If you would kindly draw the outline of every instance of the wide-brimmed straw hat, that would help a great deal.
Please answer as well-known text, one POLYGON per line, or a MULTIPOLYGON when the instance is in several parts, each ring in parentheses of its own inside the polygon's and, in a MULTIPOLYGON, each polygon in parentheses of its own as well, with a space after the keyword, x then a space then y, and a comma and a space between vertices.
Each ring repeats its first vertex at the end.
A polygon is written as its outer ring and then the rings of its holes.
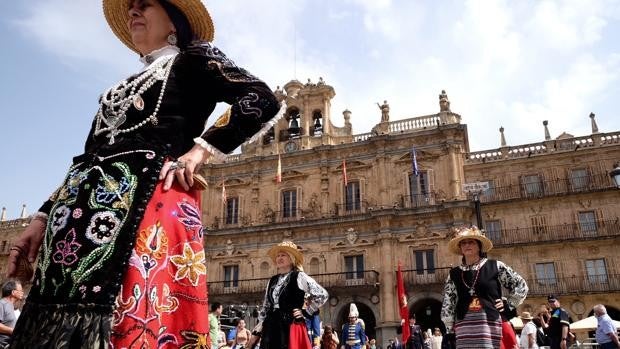
MULTIPOLYGON (((184 14, 188 21, 192 31, 196 38, 203 41, 212 41, 214 36, 214 26, 210 14, 204 5, 201 0, 165 0, 179 9, 184 14)), ((103 0, 103 11, 106 19, 113 32, 124 44, 134 51, 139 53, 137 49, 132 43, 130 31, 127 25, 129 18, 129 9, 132 0, 103 0)))
POLYGON ((303 256, 301 251, 296 244, 291 241, 286 240, 271 248, 268 252, 268 254, 271 258, 275 264, 276 257, 279 252, 286 252, 294 258, 293 265, 299 268, 303 265, 303 256))
POLYGON ((523 311, 519 317, 520 318, 523 320, 532 320, 533 318, 533 317, 530 312, 528 312, 524 311, 524 313, 523 311))
POLYGON ((455 254, 460 255, 462 254, 459 244, 462 240, 469 239, 475 239, 481 243, 481 252, 485 253, 493 248, 493 244, 477 227, 473 226, 474 227, 461 228, 450 241, 448 246, 450 251, 455 254))

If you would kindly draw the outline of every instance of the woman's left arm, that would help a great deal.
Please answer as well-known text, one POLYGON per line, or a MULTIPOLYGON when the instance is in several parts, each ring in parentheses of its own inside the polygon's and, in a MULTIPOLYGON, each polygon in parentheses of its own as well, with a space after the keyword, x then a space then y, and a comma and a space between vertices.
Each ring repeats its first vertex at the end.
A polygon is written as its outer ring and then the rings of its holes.
POLYGON ((269 87, 263 82, 245 70, 239 67, 216 47, 209 42, 201 42, 188 47, 179 63, 182 67, 180 74, 193 75, 193 80, 208 86, 198 85, 192 88, 204 88, 204 93, 217 101, 223 101, 230 105, 229 109, 217 119, 215 123, 199 137, 194 138, 195 146, 185 154, 178 158, 176 162, 167 162, 163 167, 160 173, 160 179, 166 179, 164 186, 165 191, 170 188, 175 177, 187 191, 193 184, 193 174, 201 164, 211 157, 222 160, 226 158, 226 154, 231 152, 245 142, 252 142, 258 139, 273 127, 279 118, 284 114, 284 110, 269 87))
POLYGON ((511 268, 502 262, 497 260, 497 264, 499 272, 499 278, 500 284, 504 287, 509 290, 509 295, 507 295, 507 302, 514 308, 520 305, 525 299, 527 295, 528 291, 528 287, 525 280, 516 272, 511 268))
POLYGON ((328 297, 328 292, 311 277, 304 272, 299 272, 297 279, 298 287, 309 295, 309 302, 307 308, 305 309, 308 314, 311 315, 317 312, 322 305, 327 301, 328 297))

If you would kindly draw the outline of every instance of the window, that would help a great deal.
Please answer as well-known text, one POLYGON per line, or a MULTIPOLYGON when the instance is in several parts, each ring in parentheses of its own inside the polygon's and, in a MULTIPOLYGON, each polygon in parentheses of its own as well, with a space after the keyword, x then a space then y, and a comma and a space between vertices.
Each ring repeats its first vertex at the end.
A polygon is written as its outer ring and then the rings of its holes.
POLYGON ((312 258, 310 261, 309 265, 308 274, 310 275, 314 275, 319 274, 319 259, 317 258, 312 258))
POLYGON ((527 175, 522 178, 523 182, 523 186, 526 196, 539 196, 543 194, 543 186, 542 181, 539 175, 527 175))
POLYGON ((282 192, 282 218, 292 218, 297 216, 297 190, 293 189, 294 190, 286 190, 282 192))
POLYGON ((605 260, 603 259, 594 259, 592 260, 586 260, 586 270, 588 277, 589 283, 607 283, 607 274, 605 260))
POLYGON ((546 216, 540 215, 536 215, 538 216, 534 216, 530 217, 531 221, 532 231, 535 234, 546 234, 547 232, 547 225, 546 216))
POLYGON ((414 251, 415 261, 416 275, 430 274, 435 274, 434 257, 434 250, 417 250, 419 251, 414 251))
POLYGON ((347 183, 346 190, 345 205, 346 211, 357 211, 361 209, 360 194, 360 185, 359 181, 350 181, 347 183))
POLYGON ((584 212, 579 212, 578 215, 579 225, 581 232, 585 235, 596 235, 597 231, 597 226, 596 219, 594 211, 586 211, 584 212))
POLYGON ((410 201, 413 207, 429 205, 430 195, 429 197, 430 189, 429 176, 427 171, 420 171, 417 177, 413 173, 409 175, 410 194, 410 201))
POLYGON ((488 184, 488 189, 483 192, 482 195, 485 196, 492 198, 496 195, 495 194, 496 185, 494 180, 488 180, 486 181, 488 184))
POLYGON ((586 190, 589 185, 589 177, 586 169, 575 169, 570 171, 569 178, 571 187, 573 191, 579 191, 586 190))
POLYGON ((224 287, 227 288, 234 287, 238 287, 239 272, 239 268, 238 265, 230 265, 228 266, 224 266, 224 287))
POLYGON ((488 220, 490 221, 486 221, 485 230, 486 236, 491 240, 494 242, 500 241, 501 237, 501 221, 497 220, 488 220))
POLYGON ((356 255, 354 256, 345 256, 346 279, 364 279, 364 262, 363 255, 356 255))
POLYGON ((539 284, 548 285, 553 285, 557 283, 554 263, 538 263, 535 265, 536 277, 539 284))
POLYGON ((238 222, 239 208, 239 197, 231 197, 226 199, 226 224, 237 224, 238 222))

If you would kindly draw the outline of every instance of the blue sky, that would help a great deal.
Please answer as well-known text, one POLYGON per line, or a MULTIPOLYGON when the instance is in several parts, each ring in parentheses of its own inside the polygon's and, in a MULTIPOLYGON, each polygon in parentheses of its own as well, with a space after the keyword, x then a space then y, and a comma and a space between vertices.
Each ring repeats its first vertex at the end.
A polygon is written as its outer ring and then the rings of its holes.
MULTIPOLYGON (((616 112, 620 91, 620 0, 426 1, 400 0, 212 0, 206 2, 216 25, 215 44, 240 65, 262 78, 273 88, 296 78, 303 82, 321 77, 337 91, 332 104, 332 120, 337 125, 343 125, 342 112, 346 107, 352 111, 354 133, 368 132, 381 118, 376 103, 388 99, 392 120, 437 113, 438 95, 443 88, 448 92, 452 108, 468 126, 471 151, 499 147, 499 127, 504 125, 509 145, 537 142, 544 138, 542 120, 548 120, 552 138, 565 131, 574 135, 590 134, 589 112, 595 112, 600 132, 620 131, 620 118, 616 112)), ((101 11, 101 2, 94 0, 30 0, 26 1, 1 1, 0 6, 0 35, 3 39, 0 69, 0 149, 3 165, 0 174, 0 206, 7 207, 8 218, 17 218, 24 203, 31 214, 59 184, 73 156, 79 154, 97 107, 97 96, 109 86, 138 69, 137 57, 117 40, 108 28, 101 11)))

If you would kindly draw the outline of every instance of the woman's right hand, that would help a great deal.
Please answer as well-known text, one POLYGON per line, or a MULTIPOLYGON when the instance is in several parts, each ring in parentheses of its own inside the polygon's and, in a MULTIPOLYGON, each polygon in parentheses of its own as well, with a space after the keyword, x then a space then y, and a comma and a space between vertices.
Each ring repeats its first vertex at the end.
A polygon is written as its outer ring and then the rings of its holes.
MULTIPOLYGON (((29 263, 34 263, 38 252, 41 245, 46 227, 46 224, 40 219, 33 219, 30 223, 13 244, 13 246, 18 247, 28 255, 26 257, 29 263)), ((17 277, 16 272, 17 274, 19 263, 18 259, 20 252, 19 248, 11 248, 10 253, 8 258, 7 277, 17 277)))

